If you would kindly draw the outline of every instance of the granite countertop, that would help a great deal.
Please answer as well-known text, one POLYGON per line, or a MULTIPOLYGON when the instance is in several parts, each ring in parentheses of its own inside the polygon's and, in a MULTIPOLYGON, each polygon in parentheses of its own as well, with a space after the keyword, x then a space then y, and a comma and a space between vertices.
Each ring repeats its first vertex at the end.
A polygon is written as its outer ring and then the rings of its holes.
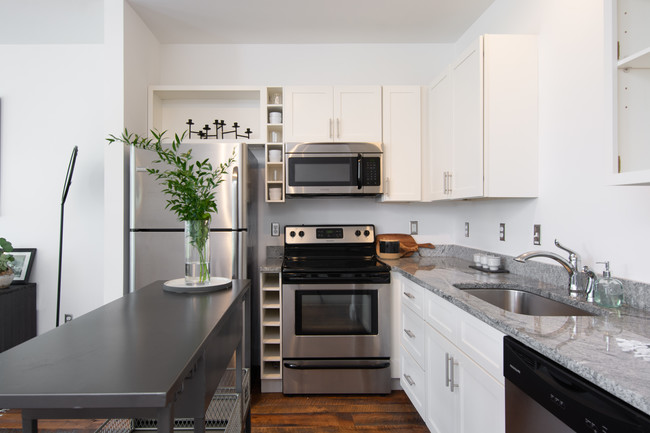
POLYGON ((265 263, 260 266, 260 271, 263 272, 281 272, 282 258, 278 258, 272 257, 274 258, 267 258, 265 263))
POLYGON ((568 297, 566 288, 510 273, 490 274, 469 268, 472 263, 459 258, 438 256, 434 257, 414 257, 386 261, 394 270, 504 333, 511 336, 577 374, 646 413, 650 415, 650 312, 625 306, 617 310, 602 308, 596 305, 568 297), (529 316, 512 313, 492 305, 453 286, 460 285, 467 288, 488 286, 516 288, 535 293, 573 305, 596 314, 595 316, 529 316))

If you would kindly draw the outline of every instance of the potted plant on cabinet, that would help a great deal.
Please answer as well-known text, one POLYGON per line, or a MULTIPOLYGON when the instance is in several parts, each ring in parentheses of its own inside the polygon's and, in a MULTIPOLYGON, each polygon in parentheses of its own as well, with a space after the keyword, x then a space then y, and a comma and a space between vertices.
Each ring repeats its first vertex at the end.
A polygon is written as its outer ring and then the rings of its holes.
POLYGON ((4 238, 0 238, 0 288, 5 288, 9 286, 13 280, 15 275, 13 269, 10 265, 11 262, 14 261, 14 257, 8 253, 12 252, 13 250, 12 244, 4 238))
POLYGON ((211 215, 218 212, 216 196, 216 188, 222 183, 229 168, 235 161, 234 153, 226 162, 220 163, 216 169, 208 159, 193 161, 192 149, 181 150, 185 132, 181 135, 175 134, 171 144, 163 144, 164 132, 150 131, 152 139, 129 133, 126 129, 120 137, 110 135, 107 139, 108 143, 120 142, 138 149, 153 151, 158 155, 158 159, 153 161, 159 168, 148 168, 147 172, 156 178, 163 187, 162 192, 169 197, 166 201, 166 207, 175 213, 178 219, 185 223, 185 285, 204 285, 210 283, 210 255, 209 232, 211 215))

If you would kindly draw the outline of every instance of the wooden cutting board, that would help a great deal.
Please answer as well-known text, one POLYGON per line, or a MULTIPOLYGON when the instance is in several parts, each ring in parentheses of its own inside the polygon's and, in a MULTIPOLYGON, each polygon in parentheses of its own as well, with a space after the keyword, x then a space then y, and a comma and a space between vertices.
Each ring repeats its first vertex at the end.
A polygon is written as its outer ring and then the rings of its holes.
POLYGON ((409 257, 420 248, 436 248, 432 243, 426 243, 418 244, 411 235, 403 234, 377 234, 376 237, 376 251, 379 256, 379 241, 384 240, 394 240, 400 242, 400 257, 409 257))

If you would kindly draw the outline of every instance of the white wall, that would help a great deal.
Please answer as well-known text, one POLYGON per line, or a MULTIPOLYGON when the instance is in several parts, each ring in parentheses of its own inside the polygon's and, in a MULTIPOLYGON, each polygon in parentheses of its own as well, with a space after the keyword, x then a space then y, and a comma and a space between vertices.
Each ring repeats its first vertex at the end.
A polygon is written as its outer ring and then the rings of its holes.
POLYGON ((0 236, 8 238, 15 247, 36 248, 37 252, 30 280, 37 283, 38 331, 42 332, 55 326, 60 212, 62 189, 71 152, 75 145, 79 146, 77 164, 65 208, 65 228, 63 257, 61 314, 70 313, 77 316, 102 304, 103 255, 102 250, 103 194, 103 132, 102 45, 0 45, 0 57, 5 60, 0 71, 1 126, 0 145, 0 236))
POLYGON ((491 8, 470 28, 457 44, 457 52, 482 33, 528 33, 539 34, 540 197, 534 200, 509 200, 460 202, 453 224, 455 243, 513 255, 535 248, 532 244, 533 224, 542 224, 542 249, 563 253, 552 244, 555 238, 582 255, 584 263, 600 271, 603 265, 595 265, 596 261, 610 260, 614 275, 639 281, 650 282, 647 267, 648 255, 644 243, 650 236, 650 186, 608 186, 606 171, 611 164, 607 159, 611 153, 611 110, 607 93, 609 74, 605 73, 605 39, 611 36, 604 33, 606 16, 603 1, 585 0, 526 0, 497 0, 491 8), (498 242, 498 225, 501 221, 506 223, 506 242, 498 242), (472 234, 469 239, 463 236, 463 221, 470 221, 472 234))
POLYGON ((103 40, 103 16, 104 0, 51 0, 30 0, 26 1, 0 0, 0 44, 101 44, 103 40))
POLYGON ((367 84, 371 85, 412 84, 419 85, 427 82, 432 78, 431 71, 439 71, 452 57, 454 47, 450 44, 343 44, 297 45, 288 44, 274 45, 162 45, 161 80, 162 84, 276 85, 367 84))

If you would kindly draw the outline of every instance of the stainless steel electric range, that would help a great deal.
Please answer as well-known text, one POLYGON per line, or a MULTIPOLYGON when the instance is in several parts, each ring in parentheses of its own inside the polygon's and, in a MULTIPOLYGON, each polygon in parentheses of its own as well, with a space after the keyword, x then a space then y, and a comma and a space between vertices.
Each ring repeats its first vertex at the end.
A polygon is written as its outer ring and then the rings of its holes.
POLYGON ((375 252, 375 229, 373 225, 285 226, 284 258, 282 268, 282 381, 284 394, 378 394, 389 393, 391 388, 390 369, 390 267, 377 259, 375 252))

